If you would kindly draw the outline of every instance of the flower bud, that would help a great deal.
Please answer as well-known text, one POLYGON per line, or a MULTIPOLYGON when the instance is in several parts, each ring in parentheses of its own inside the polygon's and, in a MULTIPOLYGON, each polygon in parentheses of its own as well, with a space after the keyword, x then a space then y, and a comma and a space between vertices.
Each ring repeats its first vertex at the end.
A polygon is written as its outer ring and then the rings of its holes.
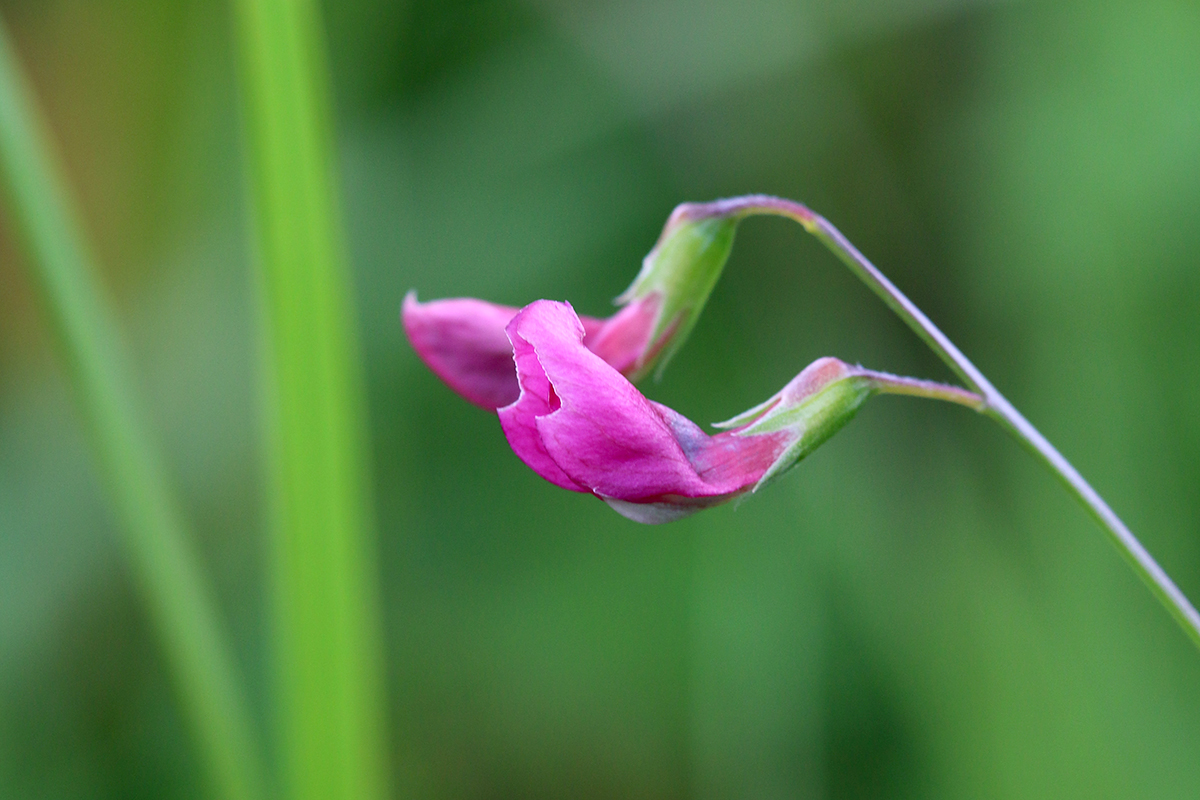
POLYGON ((758 480, 751 491, 756 491, 781 475, 818 447, 850 421, 867 398, 883 388, 874 373, 850 366, 835 358, 827 357, 813 362, 775 395, 763 403, 729 420, 713 425, 719 429, 733 429, 734 436, 751 437, 785 430, 790 440, 758 480))
POLYGON ((655 246, 644 259, 641 270, 627 290, 616 299, 618 304, 625 305, 655 301, 657 306, 646 344, 627 376, 636 381, 654 369, 659 375, 690 334, 729 257, 739 216, 724 213, 714 204, 685 203, 677 207, 670 216, 655 246))
POLYGON ((644 258, 641 270, 631 285, 616 301, 620 306, 657 300, 657 307, 645 346, 633 367, 622 372, 636 382, 652 370, 659 376, 690 335, 730 255, 737 225, 744 218, 754 215, 772 215, 790 217, 807 226, 812 216, 810 211, 796 203, 767 195, 749 195, 702 203, 683 203, 673 210, 653 250, 644 258))

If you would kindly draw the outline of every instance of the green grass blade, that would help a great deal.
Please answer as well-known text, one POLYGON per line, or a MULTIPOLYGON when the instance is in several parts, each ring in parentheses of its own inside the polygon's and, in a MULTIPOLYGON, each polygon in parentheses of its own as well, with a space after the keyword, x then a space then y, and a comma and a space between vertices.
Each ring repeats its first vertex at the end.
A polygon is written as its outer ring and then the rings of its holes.
POLYGON ((381 635, 368 498, 362 377, 335 185, 327 67, 317 6, 310 0, 236 0, 250 185, 253 196, 263 316, 264 351, 269 367, 270 466, 273 498, 273 620, 282 781, 288 798, 369 800, 384 796, 384 752, 381 635))
POLYGON ((96 270, 39 113, 5 27, 0 20, 0 176, 12 226, 24 250, 31 279, 53 328, 82 412, 101 473, 119 516, 124 545, 179 692, 185 715, 218 795, 229 800, 259 800, 263 795, 264 771, 232 653, 219 623, 215 605, 156 454, 141 423, 114 316, 97 281, 96 270))

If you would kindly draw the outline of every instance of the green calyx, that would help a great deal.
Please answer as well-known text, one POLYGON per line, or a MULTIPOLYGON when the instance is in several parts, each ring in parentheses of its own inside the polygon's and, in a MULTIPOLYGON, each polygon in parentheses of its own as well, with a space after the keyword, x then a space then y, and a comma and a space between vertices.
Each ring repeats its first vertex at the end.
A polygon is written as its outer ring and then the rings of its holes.
POLYGON ((631 285, 616 301, 620 305, 653 299, 658 305, 647 344, 630 379, 637 380, 654 369, 657 377, 686 340, 694 326, 730 255, 737 223, 745 214, 738 213, 714 214, 711 204, 683 204, 674 210, 655 246, 645 258, 641 270, 631 285))
POLYGON ((782 390, 767 401, 725 422, 716 423, 714 427, 736 430, 736 435, 749 436, 787 431, 793 438, 754 487, 753 492, 758 490, 784 473, 831 437, 853 418, 867 398, 880 390, 877 382, 869 375, 834 358, 821 358, 808 367, 782 390))
POLYGON ((643 303, 653 310, 654 318, 650 333, 634 366, 626 375, 636 381, 654 369, 657 378, 691 332, 729 257, 737 225, 744 218, 755 215, 780 216, 794 220, 813 233, 818 218, 803 205, 781 198, 764 195, 748 195, 700 203, 687 203, 677 206, 670 216, 656 245, 645 258, 641 270, 631 285, 616 301, 620 305, 643 303))

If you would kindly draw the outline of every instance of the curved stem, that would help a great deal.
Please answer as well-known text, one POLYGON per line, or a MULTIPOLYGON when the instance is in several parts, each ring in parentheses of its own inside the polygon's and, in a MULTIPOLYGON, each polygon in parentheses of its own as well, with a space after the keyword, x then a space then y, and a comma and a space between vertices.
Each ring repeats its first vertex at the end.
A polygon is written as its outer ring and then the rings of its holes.
POLYGON ((1200 614, 1124 523, 1079 473, 1012 405, 938 328, 885 276, 830 223, 800 203, 770 196, 757 195, 716 202, 713 213, 746 215, 763 214, 787 217, 799 223, 825 245, 909 326, 984 402, 976 409, 995 420, 1027 450, 1042 462, 1105 530, 1123 557, 1171 614, 1195 645, 1200 646, 1200 614))
POLYGON ((910 396, 943 401, 965 406, 981 412, 986 409, 986 402, 982 395, 951 385, 864 369, 860 367, 854 370, 855 374, 867 379, 877 393, 910 396))

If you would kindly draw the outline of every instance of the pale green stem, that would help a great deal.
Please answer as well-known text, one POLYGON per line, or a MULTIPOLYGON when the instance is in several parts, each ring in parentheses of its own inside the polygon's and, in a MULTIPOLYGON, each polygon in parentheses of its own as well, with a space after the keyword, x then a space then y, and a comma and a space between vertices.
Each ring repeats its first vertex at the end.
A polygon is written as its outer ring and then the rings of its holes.
POLYGON ((986 402, 981 395, 955 386, 924 380, 868 370, 859 367, 852 369, 852 373, 868 379, 876 393, 909 396, 943 401, 962 405, 977 411, 985 411, 986 402))
POLYGON ((926 316, 830 223, 801 204, 789 200, 766 196, 750 196, 706 204, 705 213, 747 216, 757 214, 784 216, 798 222, 834 253, 956 373, 968 387, 983 398, 985 404, 979 410, 995 420, 1048 468, 1104 529, 1120 553, 1175 619, 1195 645, 1200 646, 1200 614, 1121 520, 1078 472, 1012 405, 926 316))
POLYGON ((260 800, 264 795, 265 772, 232 649, 221 626, 215 603, 158 456, 143 423, 113 311, 98 281, 98 272, 44 123, 4 26, 0 20, 0 175, 13 229, 24 251, 30 278, 52 327, 85 422, 100 472, 118 514, 124 547, 182 702, 183 713, 217 794, 229 800, 260 800))
POLYGON ((369 499, 364 392, 351 287, 339 211, 323 37, 317 0, 235 0, 248 165, 255 224, 265 366, 272 516, 272 633, 281 779, 286 796, 295 800, 378 800, 386 795, 381 616, 375 570, 377 562, 369 499))

